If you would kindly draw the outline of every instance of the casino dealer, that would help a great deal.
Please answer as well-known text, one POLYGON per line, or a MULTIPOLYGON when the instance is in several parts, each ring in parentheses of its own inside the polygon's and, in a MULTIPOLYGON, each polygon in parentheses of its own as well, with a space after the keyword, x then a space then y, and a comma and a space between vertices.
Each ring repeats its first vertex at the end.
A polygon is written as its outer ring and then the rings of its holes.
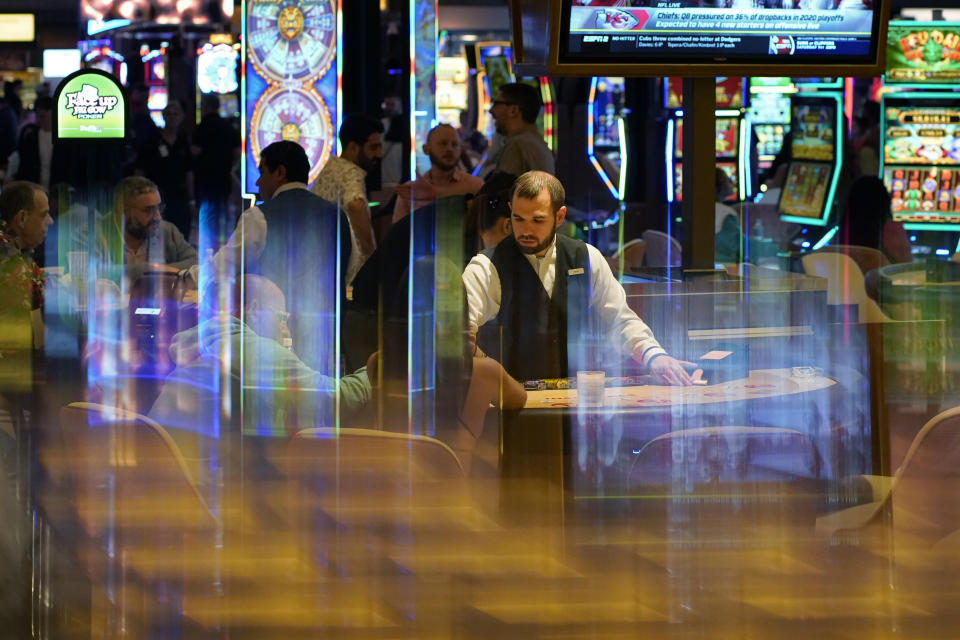
POLYGON ((473 258, 462 275, 467 296, 471 338, 479 351, 498 359, 510 375, 519 380, 566 377, 580 370, 602 368, 601 355, 604 345, 618 343, 634 360, 647 367, 660 383, 688 386, 693 382, 684 367, 693 367, 666 354, 646 324, 627 306, 625 292, 598 249, 579 240, 557 235, 557 228, 565 222, 565 190, 557 178, 539 170, 522 174, 515 182, 510 202, 512 234, 473 258))

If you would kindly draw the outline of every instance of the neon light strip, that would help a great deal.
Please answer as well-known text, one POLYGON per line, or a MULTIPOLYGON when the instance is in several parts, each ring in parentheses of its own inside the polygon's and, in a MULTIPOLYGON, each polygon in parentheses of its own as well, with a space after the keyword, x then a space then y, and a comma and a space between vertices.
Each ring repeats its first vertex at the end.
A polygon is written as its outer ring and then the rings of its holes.
POLYGON ((847 123, 847 134, 852 136, 853 110, 854 78, 844 78, 843 92, 844 112, 847 123))
POLYGON ((749 115, 744 115, 739 127, 739 155, 738 162, 740 175, 739 184, 739 197, 741 201, 746 200, 748 195, 752 193, 752 181, 751 172, 749 169, 750 157, 749 142, 750 138, 746 133, 751 130, 749 115))
MULTIPOLYGON (((247 102, 246 81, 247 44, 247 2, 242 2, 241 7, 241 33, 240 37, 242 46, 240 60, 240 86, 241 150, 240 179, 242 193, 247 182, 247 144, 249 125, 247 121, 247 111, 246 106, 247 102)), ((252 197, 252 194, 243 193, 243 197, 252 197)))
POLYGON ((416 127, 415 123, 416 99, 416 68, 415 64, 416 44, 415 40, 416 22, 416 0, 409 0, 409 18, 408 31, 410 60, 409 61, 409 109, 410 117, 409 121, 410 135, 410 169, 409 180, 415 180, 417 171, 416 160, 416 127))
MULTIPOLYGON (((925 223, 903 223, 904 229, 908 230, 925 231, 932 230, 957 232, 960 228, 960 224, 940 223, 929 224, 925 223)), ((960 244, 958 244, 958 251, 960 251, 960 244)))
POLYGON ((540 91, 544 109, 543 115, 544 133, 544 137, 548 147, 551 151, 555 150, 556 143, 555 136, 555 123, 553 98, 551 86, 548 78, 544 77, 538 78, 540 87, 540 91))
POLYGON ((839 229, 839 226, 835 226, 822 237, 818 242, 813 245, 812 250, 815 251, 829 244, 830 240, 835 236, 839 229))
POLYGON ((667 131, 665 155, 666 169, 666 185, 667 199, 668 203, 674 203, 674 190, 675 180, 673 162, 673 156, 674 140, 676 120, 672 118, 667 122, 667 131))
POLYGON ((336 156, 342 154, 341 144, 339 138, 339 130, 342 123, 342 54, 343 50, 342 39, 342 17, 343 13, 342 8, 342 0, 337 0, 337 25, 336 44, 337 48, 336 59, 337 68, 336 97, 336 127, 333 133, 336 141, 336 156))
MULTIPOLYGON (((618 117, 618 128, 620 148, 620 153, 621 163, 618 190, 621 202, 625 199, 625 189, 627 170, 627 159, 628 159, 624 117, 618 117)), ((622 225, 621 232, 622 234, 622 225)), ((621 245, 622 247, 622 238, 621 245)))
POLYGON ((591 80, 591 86, 588 101, 587 136, 588 156, 593 166, 613 197, 618 200, 621 199, 620 194, 598 161, 595 156, 595 134, 594 129, 596 92, 599 78, 594 76, 591 80))

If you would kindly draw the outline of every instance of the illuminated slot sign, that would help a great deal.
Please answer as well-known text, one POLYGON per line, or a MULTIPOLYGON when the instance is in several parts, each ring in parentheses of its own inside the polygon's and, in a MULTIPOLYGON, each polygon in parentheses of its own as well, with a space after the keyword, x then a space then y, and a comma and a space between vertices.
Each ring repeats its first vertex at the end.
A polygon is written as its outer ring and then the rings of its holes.
POLYGON ((33 42, 35 39, 35 18, 34 14, 24 13, 2 13, 0 16, 0 42, 33 42))
POLYGON ((960 82, 960 24, 940 23, 891 22, 889 26, 887 48, 887 63, 885 82, 889 84, 952 84, 960 82))
POLYGON ((127 123, 125 96, 119 83, 111 74, 95 69, 84 69, 65 78, 58 87, 55 97, 55 132, 58 140, 81 139, 89 141, 113 141, 122 140, 126 137, 127 123))

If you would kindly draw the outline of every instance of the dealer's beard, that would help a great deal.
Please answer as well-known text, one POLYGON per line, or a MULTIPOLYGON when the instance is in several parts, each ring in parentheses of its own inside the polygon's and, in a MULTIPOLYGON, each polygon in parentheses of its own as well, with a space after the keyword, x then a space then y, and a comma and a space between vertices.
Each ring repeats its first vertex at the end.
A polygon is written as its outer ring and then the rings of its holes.
POLYGON ((519 238, 517 238, 517 243, 522 253, 530 255, 536 255, 545 251, 553 243, 556 236, 556 228, 555 228, 544 242, 532 247, 520 244, 519 242, 519 238))

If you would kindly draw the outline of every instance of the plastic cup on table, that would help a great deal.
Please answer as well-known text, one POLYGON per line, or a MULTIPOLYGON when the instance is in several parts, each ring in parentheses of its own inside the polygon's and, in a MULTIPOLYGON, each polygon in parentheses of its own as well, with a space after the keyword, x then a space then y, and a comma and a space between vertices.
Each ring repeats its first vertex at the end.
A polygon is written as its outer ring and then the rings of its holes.
POLYGON ((581 407, 600 407, 604 405, 605 371, 577 371, 577 404, 581 407))

